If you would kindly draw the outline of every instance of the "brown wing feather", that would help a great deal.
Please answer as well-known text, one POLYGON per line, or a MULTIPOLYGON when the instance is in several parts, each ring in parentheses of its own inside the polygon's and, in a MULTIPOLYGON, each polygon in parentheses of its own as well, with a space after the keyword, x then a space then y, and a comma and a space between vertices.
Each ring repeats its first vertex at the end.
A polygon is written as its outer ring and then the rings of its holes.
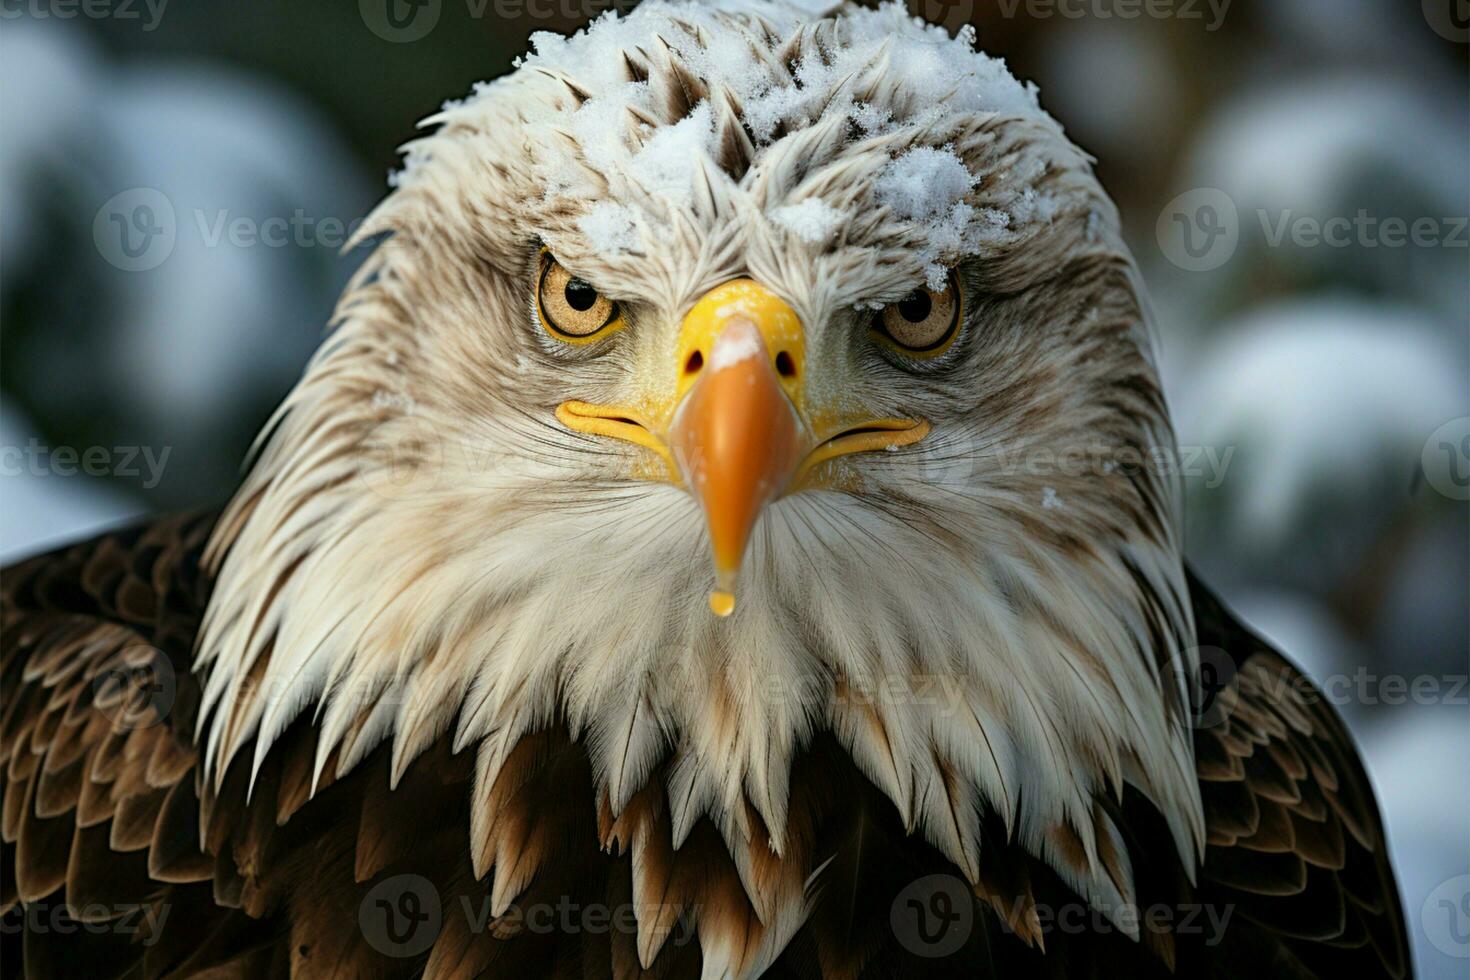
POLYGON ((4 910, 7 919, 47 925, 26 929, 21 943, 7 943, 4 958, 11 975, 119 975, 139 965, 145 955, 158 964, 166 954, 150 921, 160 906, 184 907, 189 884, 211 878, 215 860, 199 850, 194 750, 189 732, 200 694, 189 669, 191 646, 206 593, 196 567, 212 518, 193 514, 116 532, 8 567, 0 584, 0 683, 8 697, 0 734, 0 836, 5 841, 4 910))
POLYGON ((1405 927, 1377 802, 1351 737, 1327 700, 1293 665, 1242 626, 1200 582, 1191 582, 1200 644, 1213 668, 1225 670, 1204 708, 1194 741, 1209 839, 1199 885, 1205 900, 1233 905, 1237 916, 1226 937, 1227 947, 1244 951, 1231 966, 1218 967, 1217 976, 1260 976, 1260 969, 1291 976, 1366 976, 1402 978, 1410 973, 1405 927))

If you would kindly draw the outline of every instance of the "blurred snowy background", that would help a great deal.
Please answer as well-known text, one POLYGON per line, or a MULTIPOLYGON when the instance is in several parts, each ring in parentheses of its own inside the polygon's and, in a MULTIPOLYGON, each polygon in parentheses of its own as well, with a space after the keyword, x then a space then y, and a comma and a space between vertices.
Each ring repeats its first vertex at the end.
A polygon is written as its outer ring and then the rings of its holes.
MULTIPOLYGON (((982 45, 1040 84, 1046 104, 1088 151, 1122 210, 1160 315, 1166 379, 1187 461, 1191 557, 1241 613, 1330 686, 1364 748, 1387 813, 1422 977, 1466 977, 1470 919, 1439 901, 1469 905, 1470 803, 1465 677, 1470 640, 1470 322, 1470 147, 1465 0, 1164 0, 1153 18, 1128 0, 956 0, 938 5, 977 24, 982 45)), ((424 3, 185 0, 78 5, 58 0, 3 0, 0 36, 0 555, 8 560, 133 515, 224 500, 252 436, 314 348, 337 292, 359 257, 337 254, 347 229, 377 198, 415 121, 508 67, 532 30, 566 30, 606 0, 428 0, 424 3)))

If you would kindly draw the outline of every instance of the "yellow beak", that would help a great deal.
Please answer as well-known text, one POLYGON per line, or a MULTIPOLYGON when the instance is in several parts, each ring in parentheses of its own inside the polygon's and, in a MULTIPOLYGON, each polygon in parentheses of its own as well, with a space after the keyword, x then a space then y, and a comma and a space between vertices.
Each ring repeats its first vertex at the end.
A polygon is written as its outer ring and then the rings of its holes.
POLYGON ((800 366, 804 359, 804 345, 797 317, 784 302, 747 279, 726 284, 707 295, 691 311, 681 332, 682 396, 667 436, 683 480, 705 510, 716 576, 716 589, 711 596, 711 609, 721 617, 733 611, 735 584, 749 536, 763 507, 785 491, 801 459, 802 427, 793 401, 800 398, 800 366))
POLYGON ((805 415, 805 340, 800 320, 788 304, 756 282, 742 278, 716 287, 698 301, 681 324, 678 349, 678 382, 672 409, 656 413, 663 418, 646 418, 628 407, 565 402, 557 415, 570 428, 638 443, 658 452, 704 508, 716 580, 709 602, 716 615, 727 616, 734 611, 737 580, 749 539, 763 508, 789 490, 823 462, 840 455, 914 443, 928 434, 928 423, 909 419, 855 419, 851 425, 822 425, 834 434, 820 439, 805 415))

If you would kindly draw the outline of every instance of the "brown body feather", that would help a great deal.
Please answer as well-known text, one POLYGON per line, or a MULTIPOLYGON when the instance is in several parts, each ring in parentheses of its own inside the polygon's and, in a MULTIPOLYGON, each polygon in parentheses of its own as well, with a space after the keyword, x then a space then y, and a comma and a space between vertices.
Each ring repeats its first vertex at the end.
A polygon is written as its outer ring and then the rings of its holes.
POLYGON ((3 585, 5 708, 1 728, 6 975, 36 977, 695 977, 718 955, 738 974, 760 953, 766 930, 782 928, 776 911, 804 892, 811 912, 772 956, 765 977, 1039 976, 1408 976, 1404 926, 1372 792, 1345 729, 1314 689, 1194 582, 1200 644, 1224 650, 1233 678, 1194 738, 1210 843, 1195 887, 1185 878, 1159 814, 1136 792, 1098 803, 1098 817, 1117 829, 1105 863, 1130 862, 1140 906, 1175 909, 1174 928, 1144 928, 1137 942, 1093 919, 1075 930, 1064 916, 1083 905, 1052 869, 1013 846, 995 813, 981 817, 978 886, 966 892, 960 940, 938 958, 928 939, 954 907, 935 898, 966 875, 903 825, 896 809, 829 734, 820 734, 797 756, 781 855, 757 831, 740 861, 706 817, 675 847, 664 772, 655 772, 617 817, 597 799, 586 749, 555 724, 516 744, 491 791, 490 822, 477 830, 489 873, 477 879, 470 854, 474 753, 452 754, 447 736, 410 764, 391 790, 389 747, 381 746, 347 776, 309 793, 315 734, 306 716, 285 732, 247 797, 242 759, 214 794, 204 787, 193 734, 199 691, 187 664, 210 586, 197 563, 212 520, 188 516, 109 535, 6 569, 3 585), (1183 909, 1232 910, 1222 933, 1180 928, 1183 909))

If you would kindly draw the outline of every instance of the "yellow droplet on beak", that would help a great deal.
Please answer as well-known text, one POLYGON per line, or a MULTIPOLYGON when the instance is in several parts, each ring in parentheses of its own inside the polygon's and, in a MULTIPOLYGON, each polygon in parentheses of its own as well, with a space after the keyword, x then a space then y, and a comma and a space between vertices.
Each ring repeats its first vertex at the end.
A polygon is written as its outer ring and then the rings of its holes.
POLYGON ((723 618, 730 616, 735 608, 735 596, 730 592, 720 589, 712 591, 709 598, 709 604, 712 612, 717 616, 723 618))

